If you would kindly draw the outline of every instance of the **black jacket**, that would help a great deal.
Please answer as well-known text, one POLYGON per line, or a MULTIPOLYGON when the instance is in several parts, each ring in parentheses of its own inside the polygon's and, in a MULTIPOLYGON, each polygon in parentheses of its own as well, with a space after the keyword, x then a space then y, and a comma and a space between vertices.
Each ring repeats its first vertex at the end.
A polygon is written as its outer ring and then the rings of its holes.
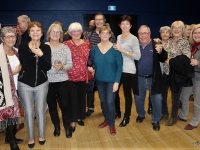
POLYGON ((170 68, 169 79, 170 87, 171 91, 178 93, 181 87, 188 87, 192 86, 192 80, 191 80, 194 76, 194 67, 190 65, 190 60, 187 56, 183 55, 180 55, 176 57, 169 60, 170 68))
POLYGON ((43 54, 41 57, 35 57, 34 58, 35 54, 31 52, 30 48, 28 47, 28 43, 22 43, 19 47, 18 51, 19 57, 20 62, 22 66, 22 68, 19 74, 18 81, 19 81, 28 85, 32 87, 35 87, 47 81, 47 71, 51 69, 51 50, 49 46, 43 43, 41 43, 39 48, 42 50, 43 54))
MULTIPOLYGON (((152 95, 159 94, 162 92, 162 74, 160 66, 160 62, 164 62, 167 58, 167 53, 163 48, 162 51, 159 55, 155 49, 155 45, 154 41, 152 41, 153 57, 153 64, 152 69, 153 69, 152 86, 152 95)), ((137 61, 135 61, 136 67, 136 74, 134 74, 133 87, 133 92, 135 95, 139 95, 138 80, 138 70, 137 61)))

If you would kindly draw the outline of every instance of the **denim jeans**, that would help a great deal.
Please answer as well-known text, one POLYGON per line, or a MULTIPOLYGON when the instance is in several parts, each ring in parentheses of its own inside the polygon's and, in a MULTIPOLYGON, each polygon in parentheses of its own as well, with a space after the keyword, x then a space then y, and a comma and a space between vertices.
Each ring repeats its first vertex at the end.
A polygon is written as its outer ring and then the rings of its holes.
POLYGON ((105 82, 96 81, 97 83, 97 87, 99 95, 101 101, 101 105, 105 119, 109 124, 109 126, 114 126, 115 124, 115 100, 116 92, 112 92, 113 88, 113 84, 115 83, 105 82))
POLYGON ((94 92, 88 92, 87 95, 87 105, 88 109, 93 110, 94 110, 94 92))
POLYGON ((151 101, 153 110, 152 113, 152 123, 156 123, 160 121, 161 116, 162 112, 162 96, 163 95, 159 94, 152 95, 151 91, 152 85, 152 78, 146 78, 138 76, 139 95, 134 95, 135 102, 136 106, 136 110, 139 116, 144 117, 145 117, 146 113, 144 109, 144 105, 146 94, 146 90, 149 90, 150 92, 151 101))
POLYGON ((36 111, 36 117, 38 125, 39 131, 38 136, 42 138, 44 138, 45 132, 46 117, 47 103, 47 97, 48 87, 49 83, 47 82, 44 83, 35 87, 31 87, 26 84, 22 83, 23 82, 18 82, 18 89, 19 95, 21 102, 22 106, 24 110, 25 117, 29 140, 34 140, 34 115, 36 111), (35 106, 35 111, 34 109, 35 106))

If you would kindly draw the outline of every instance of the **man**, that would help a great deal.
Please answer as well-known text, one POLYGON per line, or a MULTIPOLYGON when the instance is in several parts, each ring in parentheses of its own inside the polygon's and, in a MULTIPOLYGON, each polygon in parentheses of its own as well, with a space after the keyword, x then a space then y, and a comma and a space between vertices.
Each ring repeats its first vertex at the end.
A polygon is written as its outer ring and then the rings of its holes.
MULTIPOLYGON (((104 26, 106 21, 105 16, 101 13, 97 13, 94 18, 94 20, 95 26, 88 28, 88 31, 85 32, 84 37, 85 40, 89 40, 90 44, 93 46, 97 45, 101 41, 99 35, 99 30, 100 30, 102 26, 104 26)), ((92 93, 87 93, 87 105, 88 109, 86 113, 86 116, 90 116, 94 111, 94 92, 90 92, 92 93)), ((110 38, 110 41, 113 43, 117 42, 116 41, 116 39, 113 33, 110 38)))
POLYGON ((21 38, 21 42, 19 41, 18 45, 20 42, 20 44, 26 42, 30 41, 30 38, 27 30, 28 28, 29 23, 31 22, 30 18, 26 15, 22 15, 18 17, 17 20, 18 25, 20 30, 21 30, 22 33, 21 38))
POLYGON ((89 28, 96 26, 95 25, 95 21, 94 20, 90 20, 89 24, 89 28))
POLYGON ((134 95, 136 106, 136 110, 138 114, 138 117, 136 118, 136 122, 141 123, 145 117, 144 103, 146 95, 146 90, 149 90, 153 109, 152 114, 152 121, 153 129, 157 131, 161 129, 160 128, 159 122, 161 117, 162 111, 162 94, 161 96, 162 88, 162 75, 160 65, 159 61, 160 62, 164 62, 167 58, 167 52, 162 48, 162 44, 156 45, 155 45, 154 41, 150 38, 151 34, 150 28, 146 25, 142 25, 139 29, 138 32, 140 45, 141 57, 139 61, 137 66, 138 70, 138 76, 136 76, 138 79, 138 83, 133 83, 135 84, 133 87, 134 95))

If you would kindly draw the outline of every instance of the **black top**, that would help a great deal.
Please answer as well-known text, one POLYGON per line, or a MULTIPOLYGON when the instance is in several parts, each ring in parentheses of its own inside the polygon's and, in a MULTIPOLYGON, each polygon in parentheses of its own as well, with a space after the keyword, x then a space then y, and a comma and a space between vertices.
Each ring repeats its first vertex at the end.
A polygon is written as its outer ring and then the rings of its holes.
POLYGON ((31 52, 31 51, 28 45, 28 42, 24 43, 22 43, 19 47, 18 51, 19 57, 20 62, 22 66, 22 68, 19 74, 18 81, 19 81, 33 87, 37 86, 47 81, 47 71, 51 69, 51 51, 50 46, 43 43, 40 44, 39 48, 42 50, 43 54, 41 57, 35 57, 35 54, 31 52))

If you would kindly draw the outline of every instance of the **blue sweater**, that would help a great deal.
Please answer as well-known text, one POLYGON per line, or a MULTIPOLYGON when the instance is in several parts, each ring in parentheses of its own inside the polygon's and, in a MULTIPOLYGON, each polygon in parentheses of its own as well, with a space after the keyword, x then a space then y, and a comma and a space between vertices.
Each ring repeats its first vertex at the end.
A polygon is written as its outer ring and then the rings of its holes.
POLYGON ((93 58, 95 67, 95 78, 97 81, 106 82, 115 82, 119 83, 120 81, 121 76, 122 72, 123 61, 122 56, 120 52, 116 50, 112 47, 104 54, 103 55, 98 47, 99 46, 93 46, 92 50, 90 52, 90 57, 93 58))

